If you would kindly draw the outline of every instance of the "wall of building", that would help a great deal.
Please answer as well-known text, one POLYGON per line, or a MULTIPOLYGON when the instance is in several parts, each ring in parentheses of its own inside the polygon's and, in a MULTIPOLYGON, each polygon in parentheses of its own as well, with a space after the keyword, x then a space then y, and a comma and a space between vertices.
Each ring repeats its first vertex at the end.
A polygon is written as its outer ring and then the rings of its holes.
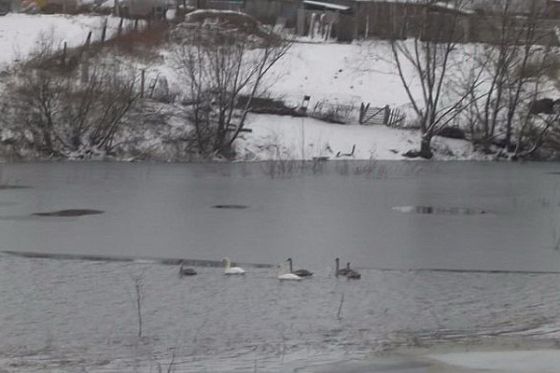
POLYGON ((275 24, 279 18, 284 19, 287 27, 295 27, 297 20, 297 11, 303 4, 301 0, 244 0, 244 12, 254 17, 260 21, 267 24, 275 24))

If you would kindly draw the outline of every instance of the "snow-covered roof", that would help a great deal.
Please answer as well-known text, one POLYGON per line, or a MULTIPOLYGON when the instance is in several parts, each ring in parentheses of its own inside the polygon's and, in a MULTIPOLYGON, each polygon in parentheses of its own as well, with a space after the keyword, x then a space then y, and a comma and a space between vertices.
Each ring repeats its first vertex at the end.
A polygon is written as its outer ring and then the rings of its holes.
POLYGON ((350 7, 332 3, 318 1, 310 0, 304 0, 303 3, 306 4, 310 5, 323 7, 328 9, 346 11, 346 10, 350 10, 350 7))
POLYGON ((432 7, 434 7, 449 10, 460 13, 465 14, 474 14, 474 11, 463 7, 458 7, 451 3, 448 3, 440 1, 429 5, 432 7))

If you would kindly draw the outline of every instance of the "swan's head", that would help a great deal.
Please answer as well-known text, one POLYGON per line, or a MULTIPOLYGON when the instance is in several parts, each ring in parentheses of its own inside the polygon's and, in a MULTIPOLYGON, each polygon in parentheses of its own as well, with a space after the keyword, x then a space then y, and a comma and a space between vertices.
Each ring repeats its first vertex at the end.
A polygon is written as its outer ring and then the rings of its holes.
POLYGON ((292 258, 291 257, 286 260, 288 262, 292 262, 292 258))
POLYGON ((338 263, 339 263, 340 259, 337 257, 336 259, 335 257, 335 262, 338 263))

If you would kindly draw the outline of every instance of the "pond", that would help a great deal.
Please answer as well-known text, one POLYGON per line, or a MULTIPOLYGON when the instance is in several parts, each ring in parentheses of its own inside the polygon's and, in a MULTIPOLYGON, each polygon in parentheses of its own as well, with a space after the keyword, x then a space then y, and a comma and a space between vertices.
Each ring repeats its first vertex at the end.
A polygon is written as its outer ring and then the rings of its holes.
POLYGON ((402 347, 509 336, 525 340, 558 338, 560 326, 557 316, 560 285, 560 188, 559 164, 550 163, 388 162, 365 161, 280 166, 267 163, 204 164, 40 163, 0 165, 0 184, 12 186, 0 190, 0 326, 0 368, 24 372, 53 370, 73 372, 81 367, 91 371, 131 370, 150 371, 173 361, 178 371, 290 371, 312 364, 402 347), (314 271, 314 278, 297 283, 279 283, 275 267, 291 256, 295 267, 314 271), (352 281, 334 277, 334 257, 347 261, 362 274, 362 280, 352 281), (247 275, 230 279, 217 267, 225 256, 246 268, 247 275), (179 279, 176 262, 180 258, 199 265, 197 276, 179 279), (136 283, 142 283, 143 338, 137 339, 136 283), (76 260, 57 260, 60 256, 76 260))

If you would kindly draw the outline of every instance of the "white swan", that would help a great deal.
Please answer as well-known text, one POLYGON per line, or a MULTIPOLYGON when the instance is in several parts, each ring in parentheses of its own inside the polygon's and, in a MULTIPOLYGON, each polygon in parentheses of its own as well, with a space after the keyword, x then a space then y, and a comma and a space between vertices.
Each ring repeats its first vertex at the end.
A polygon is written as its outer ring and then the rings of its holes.
POLYGON ((245 274, 245 270, 240 267, 231 267, 231 262, 229 258, 224 258, 223 261, 225 263, 225 267, 224 274, 227 275, 243 275, 245 274))
POLYGON ((294 271, 293 268, 293 263, 292 258, 288 258, 287 261, 289 264, 289 273, 292 273, 297 275, 301 277, 310 277, 314 274, 313 273, 305 269, 299 269, 294 271))
POLYGON ((281 281, 299 281, 303 278, 293 273, 289 273, 288 271, 283 264, 279 266, 279 270, 278 279, 281 281))

